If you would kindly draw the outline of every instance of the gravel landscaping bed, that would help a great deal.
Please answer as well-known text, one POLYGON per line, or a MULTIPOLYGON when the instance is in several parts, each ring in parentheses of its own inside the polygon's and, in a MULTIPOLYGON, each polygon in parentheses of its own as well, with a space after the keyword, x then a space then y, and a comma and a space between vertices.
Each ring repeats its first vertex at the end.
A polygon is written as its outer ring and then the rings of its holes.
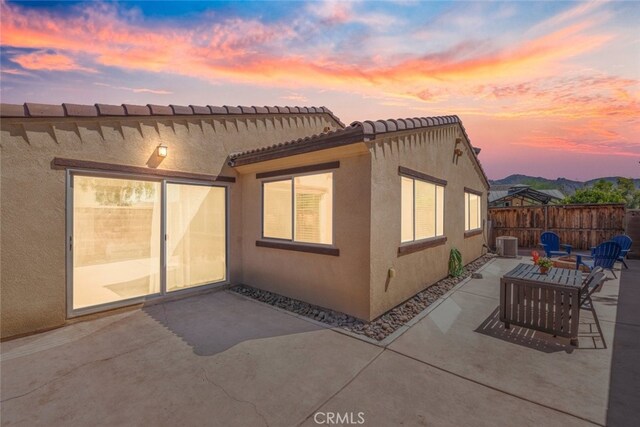
POLYGON ((496 255, 486 254, 466 266, 462 275, 458 277, 448 277, 430 286, 403 303, 397 306, 371 322, 366 322, 345 314, 310 304, 270 292, 243 285, 234 286, 231 290, 235 292, 269 304, 335 327, 341 327, 352 332, 380 341, 389 335, 409 321, 464 279, 470 276, 483 265, 496 255))

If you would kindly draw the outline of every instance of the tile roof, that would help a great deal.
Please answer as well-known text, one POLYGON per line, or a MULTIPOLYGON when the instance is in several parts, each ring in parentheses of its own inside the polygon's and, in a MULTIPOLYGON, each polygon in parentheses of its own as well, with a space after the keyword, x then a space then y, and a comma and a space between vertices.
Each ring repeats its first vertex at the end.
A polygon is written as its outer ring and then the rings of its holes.
POLYGON ((87 105, 64 103, 60 105, 31 103, 17 104, 9 104, 1 103, 0 108, 0 117, 8 118, 85 117, 112 116, 174 116, 197 115, 229 115, 274 114, 329 114, 342 128, 346 125, 326 107, 268 106, 202 106, 191 105, 187 106, 173 105, 135 105, 129 104, 115 105, 101 104, 87 105))
POLYGON ((366 121, 362 122, 358 121, 353 122, 350 126, 345 128, 313 135, 298 139, 268 146, 244 151, 230 154, 231 159, 237 158, 251 154, 281 149, 285 147, 290 147, 320 140, 324 141, 336 137, 340 137, 355 133, 359 133, 364 138, 384 133, 424 127, 430 127, 456 123, 461 123, 457 116, 445 116, 443 117, 435 117, 408 119, 366 121))
MULTIPOLYGON (((450 125, 455 124, 459 125, 467 141, 472 144, 459 116, 418 117, 403 119, 373 120, 357 121, 345 128, 293 140, 259 148, 229 154, 228 166, 238 166, 290 155, 319 150, 360 142, 373 140, 376 136, 388 133, 450 125)), ((478 154, 480 150, 475 147, 471 146, 474 160, 478 166, 488 188, 489 181, 478 159, 478 154)))
POLYGON ((362 140, 361 131, 361 127, 352 125, 348 127, 313 135, 298 139, 263 147, 247 150, 241 152, 231 153, 229 157, 229 165, 234 167, 237 159, 247 156, 254 156, 263 153, 275 153, 289 151, 301 147, 313 147, 318 149, 331 148, 327 145, 335 141, 343 142, 348 137, 350 142, 357 142, 362 140), (354 136, 356 138, 349 138, 354 136))
MULTIPOLYGON (((454 124, 459 125, 467 141, 471 141, 460 119, 456 114, 449 116, 422 117, 403 119, 394 119, 370 121, 355 121, 345 128, 306 137, 269 146, 230 154, 228 164, 232 167, 269 159, 319 150, 347 144, 373 140, 376 136, 394 132, 442 126, 454 124)), ((472 146, 473 156, 485 179, 485 183, 489 186, 488 179, 477 157, 480 150, 472 146)))

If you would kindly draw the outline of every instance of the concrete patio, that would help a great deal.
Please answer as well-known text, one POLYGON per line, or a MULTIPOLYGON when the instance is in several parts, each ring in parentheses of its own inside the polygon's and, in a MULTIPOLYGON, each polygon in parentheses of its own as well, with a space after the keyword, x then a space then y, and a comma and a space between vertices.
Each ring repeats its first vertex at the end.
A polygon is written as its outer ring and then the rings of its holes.
POLYGON ((586 311, 581 316, 580 348, 571 347, 568 341, 514 327, 506 332, 497 318, 499 277, 523 260, 496 259, 483 268, 483 278, 463 282, 424 317, 386 347, 375 345, 247 299, 228 291, 219 291, 76 324, 50 332, 2 343, 2 425, 46 426, 123 425, 160 425, 273 426, 316 425, 317 412, 362 413, 367 426, 411 425, 633 425, 640 417, 640 286, 640 261, 630 261, 630 270, 622 271, 622 280, 609 280, 595 299, 608 348, 590 330, 594 323, 586 311))

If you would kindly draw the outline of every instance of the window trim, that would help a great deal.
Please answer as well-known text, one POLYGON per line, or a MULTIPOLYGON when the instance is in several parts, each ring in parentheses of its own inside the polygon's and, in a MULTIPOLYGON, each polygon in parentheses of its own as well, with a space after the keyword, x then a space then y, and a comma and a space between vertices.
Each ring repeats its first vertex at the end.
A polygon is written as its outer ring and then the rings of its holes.
POLYGON ((418 241, 406 242, 402 244, 398 247, 397 255, 398 257, 420 251, 425 249, 430 248, 436 247, 445 244, 447 241, 447 237, 443 235, 420 240, 418 241))
POLYGON ((302 252, 336 256, 340 256, 340 250, 332 246, 321 244, 304 243, 304 244, 282 239, 273 239, 269 238, 265 239, 256 240, 256 247, 261 247, 278 249, 302 252))
POLYGON ((172 179, 207 183, 208 182, 217 183, 221 182, 232 183, 236 181, 235 177, 219 175, 211 175, 172 170, 152 168, 128 165, 90 161, 55 157, 51 163, 51 169, 78 171, 85 171, 98 172, 108 174, 120 174, 130 176, 138 176, 148 180, 172 179))
POLYGON ((484 230, 482 229, 484 228, 480 228, 476 229, 467 231, 464 232, 464 238, 467 238, 482 234, 484 230))
POLYGON ((464 192, 468 193, 475 194, 481 197, 483 196, 483 192, 470 188, 465 186, 464 188, 464 192))
POLYGON ((465 206, 464 219, 464 236, 465 238, 474 236, 482 233, 483 229, 482 209, 483 193, 464 186, 464 202, 465 206), (467 203, 467 194, 471 195, 475 195, 479 198, 478 205, 479 214, 478 219, 479 223, 479 227, 475 228, 471 228, 467 229, 467 224, 470 223, 470 199, 467 203), (465 211, 468 206, 469 208, 469 212, 465 211))
POLYGON ((447 181, 412 169, 402 166, 398 166, 398 175, 429 182, 446 188, 447 181))
MULTIPOLYGON (((310 250, 295 249, 290 249, 306 252, 322 253, 320 252, 311 250, 317 247, 325 249, 330 248, 337 249, 335 245, 335 229, 334 222, 336 210, 335 195, 335 169, 325 169, 326 165, 334 165, 337 169, 339 166, 339 162, 332 162, 312 166, 321 166, 324 168, 319 170, 311 169, 305 169, 308 167, 285 169, 277 172, 297 170, 306 170, 306 173, 301 173, 282 175, 276 175, 269 177, 271 179, 262 179, 261 184, 260 231, 260 239, 256 241, 256 246, 269 247, 281 249, 289 249, 295 246, 301 247, 311 246, 310 250), (295 240, 295 177, 326 174, 327 173, 332 174, 332 208, 331 239, 332 243, 328 244, 324 243, 304 242, 295 240), (291 192, 292 202, 291 206, 292 212, 291 239, 264 236, 264 185, 266 184, 281 181, 291 181, 291 192), (279 247, 284 245, 289 247, 279 247)), ((261 174, 255 174, 257 178, 261 174)))
MULTIPOLYGON (((444 237, 446 243, 446 227, 444 209, 446 197, 446 189, 447 181, 406 167, 398 166, 398 176, 403 177, 413 180, 413 219, 412 230, 413 240, 407 241, 402 241, 402 234, 400 240, 400 247, 397 249, 400 256, 400 248, 412 245, 419 244, 424 242, 429 248, 437 245, 428 245, 431 241, 435 241, 444 237), (442 235, 436 235, 420 239, 416 239, 416 233, 415 198, 416 188, 415 181, 420 181, 437 186, 443 187, 443 198, 442 203, 443 207, 442 230, 442 235)), ((437 187, 435 193, 435 231, 437 234, 438 211, 439 204, 437 194, 437 187)), ((401 181, 400 192, 402 201, 402 178, 401 181)), ((400 217, 402 225, 402 202, 401 204, 401 215, 400 217)))

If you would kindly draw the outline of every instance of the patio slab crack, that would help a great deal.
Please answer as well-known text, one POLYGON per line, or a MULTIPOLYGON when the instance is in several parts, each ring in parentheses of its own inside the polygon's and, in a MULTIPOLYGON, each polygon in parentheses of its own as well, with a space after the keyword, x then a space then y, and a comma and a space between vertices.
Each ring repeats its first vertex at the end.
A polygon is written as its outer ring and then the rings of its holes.
POLYGON ((269 427, 269 423, 267 421, 265 417, 258 409, 255 403, 245 400, 240 399, 233 396, 222 386, 216 382, 210 379, 206 371, 206 369, 202 368, 203 375, 205 380, 209 383, 215 386, 221 390, 228 398, 239 403, 243 403, 248 404, 252 407, 254 411, 262 420, 265 425, 269 427))
POLYGON ((348 386, 363 372, 376 360, 377 360, 379 356, 383 354, 386 349, 382 348, 377 354, 360 369, 351 378, 329 397, 320 404, 313 409, 305 418, 296 425, 300 426, 313 416, 320 409, 329 402, 343 390, 348 386))
POLYGON ((106 358, 95 360, 83 363, 52 379, 24 393, 1 400, 0 403, 4 403, 24 397, 65 378, 75 372, 87 366, 112 360, 134 352, 144 347, 169 338, 163 337, 152 341, 144 343, 129 350, 106 358))
POLYGON ((594 425, 603 427, 605 425, 592 420, 573 413, 568 412, 527 398, 514 393, 509 392, 493 386, 457 373, 434 364, 430 363, 424 361, 391 348, 385 348, 385 350, 407 358, 430 367, 462 379, 490 389, 526 402, 536 405, 576 418, 594 425))

